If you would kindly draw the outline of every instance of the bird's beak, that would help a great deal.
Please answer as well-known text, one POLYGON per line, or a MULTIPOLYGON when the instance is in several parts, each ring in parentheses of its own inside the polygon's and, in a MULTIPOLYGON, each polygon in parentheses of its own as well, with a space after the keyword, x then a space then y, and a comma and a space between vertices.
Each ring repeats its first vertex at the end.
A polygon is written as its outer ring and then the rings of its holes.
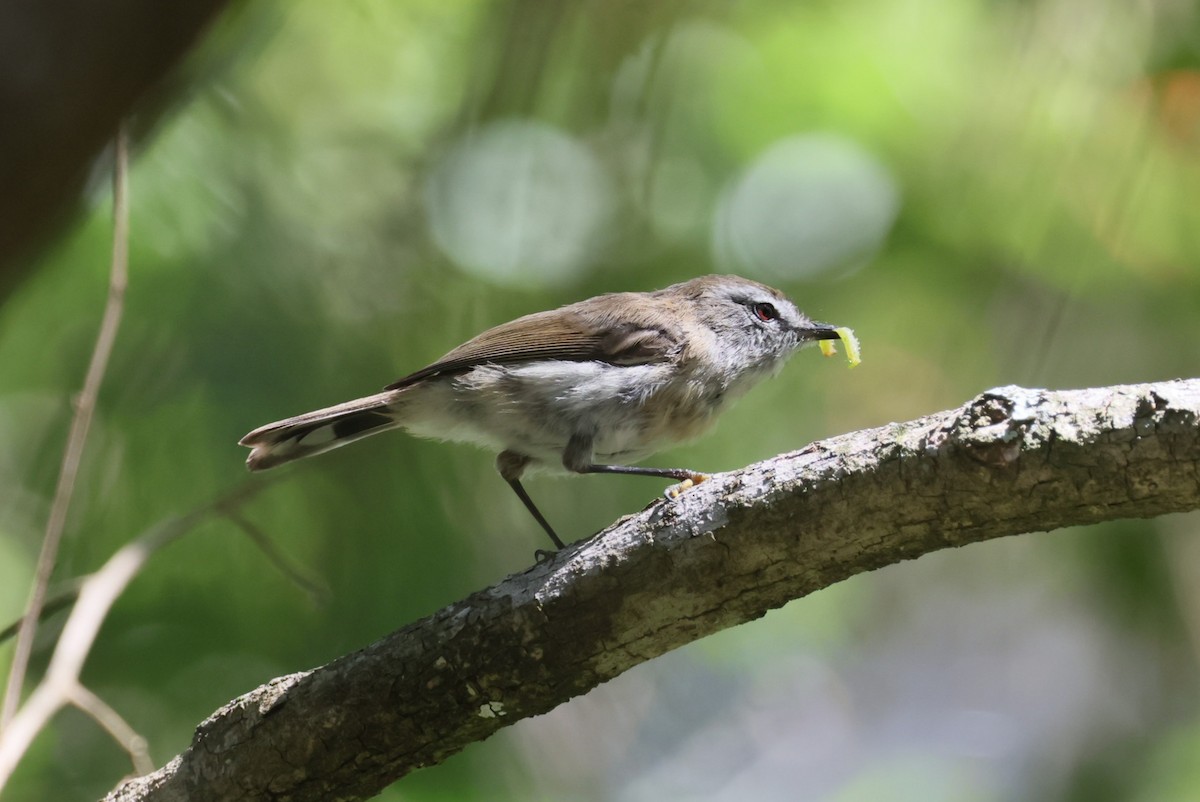
POLYGON ((799 329, 800 336, 805 341, 836 340, 841 339, 837 331, 837 327, 830 324, 820 323, 813 322, 799 329))

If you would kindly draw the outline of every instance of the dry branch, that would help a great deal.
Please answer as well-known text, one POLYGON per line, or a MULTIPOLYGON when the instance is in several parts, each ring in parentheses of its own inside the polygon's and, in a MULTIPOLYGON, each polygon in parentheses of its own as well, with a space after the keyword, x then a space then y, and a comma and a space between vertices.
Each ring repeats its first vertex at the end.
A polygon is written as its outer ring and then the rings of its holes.
POLYGON ((214 514, 233 511, 265 486, 263 481, 246 481, 215 501, 158 525, 149 532, 128 543, 112 555, 98 571, 80 580, 77 597, 56 644, 44 677, 0 734, 0 792, 4 789, 13 772, 35 738, 59 710, 70 704, 91 716, 127 750, 137 771, 150 762, 145 742, 118 714, 81 683, 80 678, 85 663, 110 609, 153 554, 187 534, 201 521, 214 514))
POLYGON ((54 570, 97 400, 120 325, 128 281, 128 241, 129 219, 128 190, 128 134, 123 123, 118 128, 114 144, 113 199, 113 237, 107 300, 83 386, 77 398, 57 483, 35 571, 33 586, 25 612, 19 624, 13 660, 0 709, 0 731, 9 724, 18 707, 37 627, 41 617, 48 587, 54 570))
POLYGON ((855 574, 941 549, 1008 535, 1129 517, 1148 517, 1200 508, 1200 379, 1065 392, 1004 387, 984 393, 959 409, 837 437, 710 480, 673 503, 658 503, 584 543, 318 669, 281 677, 224 706, 199 726, 191 747, 154 774, 123 784, 106 798, 110 802, 203 800, 351 800, 369 797, 413 769, 434 764, 516 720, 542 713, 651 658, 710 633, 759 617, 767 611, 855 574))

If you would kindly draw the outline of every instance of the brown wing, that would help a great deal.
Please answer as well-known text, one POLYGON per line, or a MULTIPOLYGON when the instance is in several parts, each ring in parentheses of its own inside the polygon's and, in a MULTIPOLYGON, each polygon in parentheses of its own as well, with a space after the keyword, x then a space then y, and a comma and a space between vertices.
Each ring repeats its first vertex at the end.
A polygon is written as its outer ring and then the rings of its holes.
POLYGON ((679 336, 639 320, 614 321, 592 314, 582 313, 569 307, 526 316, 488 330, 449 352, 436 362, 387 386, 385 390, 401 389, 432 376, 460 373, 479 365, 524 362, 535 360, 600 361, 622 366, 643 364, 668 359, 679 350, 679 336))

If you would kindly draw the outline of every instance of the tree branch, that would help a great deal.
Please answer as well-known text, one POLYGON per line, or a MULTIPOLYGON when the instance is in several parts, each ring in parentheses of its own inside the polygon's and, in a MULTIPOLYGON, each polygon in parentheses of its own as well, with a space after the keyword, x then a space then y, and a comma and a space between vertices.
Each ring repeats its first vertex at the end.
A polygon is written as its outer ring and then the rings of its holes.
POLYGON ((653 657, 849 577, 936 550, 1013 534, 1130 517, 1148 517, 1200 508, 1200 379, 1065 392, 1004 387, 984 393, 958 409, 829 439, 738 471, 718 475, 671 503, 659 502, 584 543, 318 669, 281 677, 224 706, 198 727, 191 747, 154 774, 125 783, 105 798, 110 802, 243 799, 348 800, 366 798, 416 768, 432 765, 514 721, 542 713, 653 657))

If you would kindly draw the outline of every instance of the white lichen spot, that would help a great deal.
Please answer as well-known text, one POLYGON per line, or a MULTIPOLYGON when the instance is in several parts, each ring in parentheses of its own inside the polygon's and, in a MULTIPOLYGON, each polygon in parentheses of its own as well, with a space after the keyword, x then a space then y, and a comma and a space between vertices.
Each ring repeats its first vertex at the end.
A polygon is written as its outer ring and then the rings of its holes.
POLYGON ((488 702, 480 706, 476 714, 481 718, 489 719, 502 717, 507 714, 505 710, 502 702, 488 702))

